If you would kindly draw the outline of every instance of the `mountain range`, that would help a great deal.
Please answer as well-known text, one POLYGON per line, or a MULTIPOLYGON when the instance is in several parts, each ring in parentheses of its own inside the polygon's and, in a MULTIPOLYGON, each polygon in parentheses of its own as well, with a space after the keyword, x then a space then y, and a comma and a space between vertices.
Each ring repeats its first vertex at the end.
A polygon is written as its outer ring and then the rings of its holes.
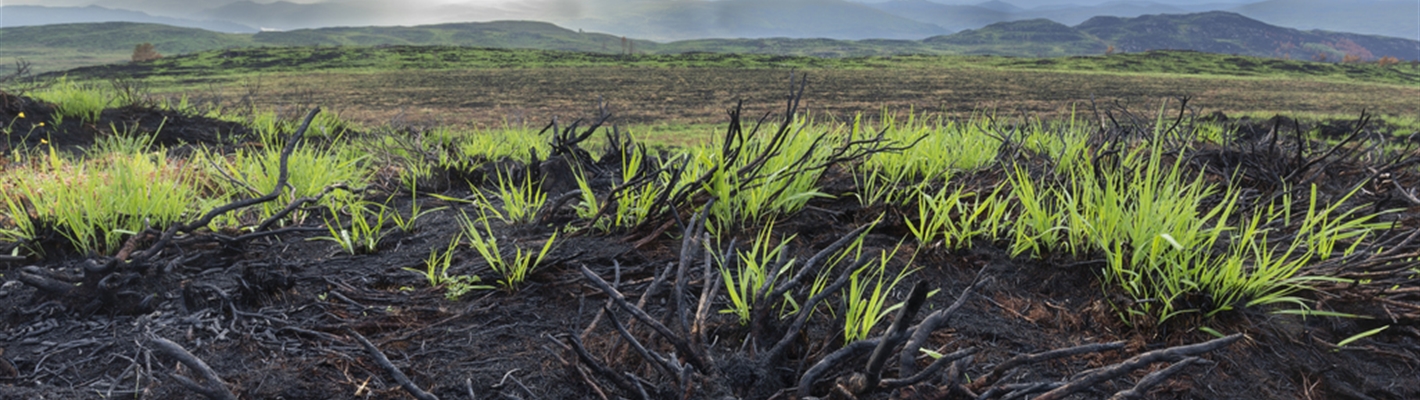
POLYGON ((1420 39, 1420 2, 1409 0, 1167 0, 1144 1, 1098 0, 815 0, 530 0, 506 2, 498 6, 451 2, 355 0, 280 1, 222 0, 97 0, 108 6, 58 7, 53 5, 95 2, 91 0, 44 0, 50 6, 10 5, 0 7, 0 28, 61 23, 118 21, 157 23, 232 33, 249 33, 260 30, 289 30, 341 26, 388 26, 500 20, 534 20, 552 22, 565 27, 664 42, 708 38, 758 38, 903 39, 916 40, 1004 22, 1045 18, 1071 27, 1097 16, 1134 17, 1144 15, 1228 11, 1271 24, 1306 30, 1321 30, 1420 39))
POLYGON ((705 39, 659 42, 568 29, 547 22, 507 21, 388 27, 342 27, 234 34, 156 24, 118 22, 29 26, 0 29, 0 74, 19 57, 32 62, 37 72, 125 61, 137 43, 152 42, 158 52, 169 55, 216 49, 264 46, 341 46, 432 45, 559 50, 604 53, 674 54, 691 52, 746 53, 832 57, 882 56, 908 54, 979 54, 1021 56, 1068 56, 1156 50, 1186 50, 1267 57, 1337 61, 1349 56, 1365 61, 1387 56, 1403 60, 1420 60, 1420 41, 1390 37, 1277 27, 1230 12, 1216 12, 1150 15, 1130 18, 1101 16, 1070 26, 1046 19, 1003 22, 919 40, 862 39, 857 40, 771 38, 749 39, 705 39))

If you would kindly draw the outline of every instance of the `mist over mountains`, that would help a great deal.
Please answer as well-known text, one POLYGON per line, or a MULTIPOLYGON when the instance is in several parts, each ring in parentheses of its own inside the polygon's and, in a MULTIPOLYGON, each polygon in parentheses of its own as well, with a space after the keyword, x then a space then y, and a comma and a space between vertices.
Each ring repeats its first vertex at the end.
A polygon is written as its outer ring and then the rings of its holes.
POLYGON ((1217 10, 1230 11, 1274 25, 1309 30, 1321 30, 1420 39, 1420 2, 1409 0, 1162 0, 1140 1, 1100 0, 597 0, 419 0, 395 2, 375 0, 306 0, 284 1, 217 0, 9 0, 0 10, 0 28, 61 23, 118 21, 158 23, 232 33, 345 26, 385 26, 504 20, 532 20, 552 22, 564 27, 657 41, 668 41, 707 38, 755 38, 906 39, 917 40, 1003 22, 1045 18, 1071 27, 1097 16, 1132 17, 1155 14, 1182 14, 1217 10))

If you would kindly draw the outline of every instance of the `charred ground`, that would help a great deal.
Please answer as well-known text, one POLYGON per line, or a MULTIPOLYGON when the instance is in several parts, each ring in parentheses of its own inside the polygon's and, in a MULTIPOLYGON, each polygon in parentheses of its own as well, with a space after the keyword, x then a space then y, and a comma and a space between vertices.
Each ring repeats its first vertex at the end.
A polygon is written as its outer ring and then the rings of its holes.
MULTIPOLYGON (((726 398, 793 398, 811 395, 835 398, 967 398, 967 394, 1005 396, 1030 384, 1057 385, 1076 382, 1142 354, 1162 355, 1089 385, 1071 398, 1104 398, 1131 388, 1144 376, 1186 359, 1143 395, 1149 398, 1419 398, 1420 298, 1412 268, 1417 254, 1414 188, 1420 181, 1410 152, 1383 159, 1362 157, 1370 145, 1404 142, 1386 128, 1361 121, 1228 121, 1240 134, 1227 145, 1196 150, 1188 161, 1202 175, 1241 174, 1258 193, 1286 193, 1286 184, 1317 183, 1326 196, 1336 199, 1357 185, 1369 185, 1353 204, 1404 211, 1385 216, 1395 224, 1378 241, 1391 244, 1378 253, 1310 266, 1309 272, 1356 279, 1304 294, 1320 309, 1364 315, 1366 319, 1273 314, 1269 308, 1253 308, 1145 327, 1124 325, 1111 305, 1120 295, 1101 285, 1094 259, 1053 253, 1037 258, 1013 257, 1002 243, 978 242, 968 250, 918 249, 912 282, 939 291, 916 310, 919 316, 944 315, 940 329, 927 329, 927 346, 943 354, 975 349, 920 382, 885 391, 855 383, 854 372, 871 372, 866 351, 829 366, 799 394, 799 378, 844 346, 840 317, 821 310, 796 329, 775 318, 759 327, 741 325, 730 315, 717 313, 724 298, 704 295, 716 274, 700 274, 704 236, 693 209, 673 207, 644 227, 607 234, 568 234, 521 289, 478 291, 452 302, 408 268, 421 268, 430 249, 443 246, 461 230, 457 215, 470 206, 425 195, 412 201, 450 208, 427 215, 412 232, 388 235, 373 254, 346 255, 317 237, 318 223, 236 235, 183 226, 138 232, 119 255, 90 256, 67 249, 53 233, 40 241, 45 257, 0 257, 0 305, 0 397, 7 398, 321 398, 406 398, 423 390, 440 398, 726 398), (177 382, 201 374, 161 342, 169 340, 209 367, 225 384, 192 378, 211 392, 201 395, 177 382), (1092 344, 1104 345, 1076 355, 1030 362, 993 376, 992 369, 1015 357, 1092 344), (710 301, 700 341, 678 326, 696 297, 710 301), (1348 142, 1330 147, 1301 133, 1316 129, 1337 131, 1348 142), (782 356, 762 361, 770 339, 789 338, 782 356), (634 308, 671 327, 672 334, 654 332, 651 322, 630 317, 634 308), (1387 324, 1391 328, 1347 346, 1336 345, 1350 336, 1387 324), (670 367, 627 345, 632 341, 670 358, 670 367), (1221 340, 1195 328, 1206 325, 1233 335, 1221 340), (407 374, 409 388, 402 388, 390 367, 407 374), (627 296, 625 306, 607 301, 613 291, 627 296), (1215 347, 1203 350, 1178 347, 1206 342, 1215 347), (614 326, 627 323, 630 342, 614 326)), ((846 196, 810 201, 810 207, 773 225, 777 234, 796 235, 788 247, 794 258, 804 260, 860 232, 869 249, 890 249, 907 236, 908 211, 862 205, 846 196)), ((156 141, 166 146, 238 146, 249 131, 237 124, 142 107, 104 111, 99 123, 41 127, 8 147, 51 145, 78 152, 115 126, 165 124, 156 141)), ((547 177, 543 187, 557 186, 569 162, 614 175, 616 151, 567 161, 582 148, 575 138, 603 131, 575 127, 551 129, 565 151, 530 165, 491 163, 487 166, 547 177)), ((513 243, 539 243, 558 228, 579 223, 571 211, 560 207, 532 226, 498 226, 499 236, 513 243)), ((1151 130, 1151 120, 1116 110, 1100 120, 1098 138, 1119 140, 1151 130)), ((464 198, 485 184, 486 171, 446 171, 445 180, 427 185, 446 198, 464 198), (474 178, 472 187, 451 182, 449 174, 474 178)), ((0 120, 11 121, 21 112, 42 122, 53 106, 4 94, 0 120)), ((836 195, 857 191, 844 162, 824 167, 820 184, 836 195)), ((982 191, 1003 183, 1005 171, 990 168, 957 180, 982 191)), ((999 157, 1044 169, 1049 156, 1004 147, 999 157)), ((906 378, 903 367, 922 369, 933 363, 927 356, 900 364, 895 356, 882 371, 885 378, 906 378)), ((471 249, 456 253, 455 273, 487 272, 471 249)), ((718 233, 717 252, 732 238, 752 240, 755 229, 718 233)), ((1181 133, 1202 119, 1182 117, 1172 122, 1181 133)), ((909 299, 908 284, 892 295, 893 302, 909 299)), ((398 185, 376 183, 371 191, 399 191, 398 185)), ((705 204, 709 198, 691 195, 691 204, 705 204)), ((882 338, 886 320, 871 338, 882 338)))

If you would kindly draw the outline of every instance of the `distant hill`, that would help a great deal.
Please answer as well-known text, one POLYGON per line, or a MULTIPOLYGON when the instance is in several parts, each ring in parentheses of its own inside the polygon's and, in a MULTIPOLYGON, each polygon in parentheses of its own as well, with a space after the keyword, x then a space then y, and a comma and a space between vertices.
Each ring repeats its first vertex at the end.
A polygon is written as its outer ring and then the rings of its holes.
POLYGON ((616 3, 617 8, 611 11, 588 6, 587 16, 558 22, 563 25, 660 41, 667 41, 709 38, 823 38, 852 40, 861 39, 918 39, 950 32, 939 26, 896 16, 862 4, 839 0, 722 0, 718 1, 688 0, 684 1, 647 1, 616 3))
POLYGON ((1007 52, 1014 54, 1037 55, 1041 56, 1066 54, 1071 55, 1102 54, 1108 46, 1097 39, 1074 28, 1046 19, 1034 19, 1030 20, 995 23, 977 30, 967 30, 950 35, 928 38, 923 42, 936 46, 953 46, 964 48, 963 54, 996 54, 1007 52))
MULTIPOLYGON (((1204 13, 1152 15, 1133 18, 1097 17, 1073 27, 1044 19, 1003 22, 919 40, 866 39, 858 40, 774 38, 768 39, 702 39, 660 43, 642 40, 630 40, 637 54, 668 54, 702 52, 741 53, 829 57, 849 57, 918 54, 968 54, 1026 56, 1100 55, 1111 45, 1117 53, 1168 49, 1308 60, 1324 55, 1326 60, 1337 61, 1350 54, 1369 61, 1387 55, 1406 60, 1420 59, 1420 41, 1389 37, 1281 28, 1225 11, 1204 13)), ((619 36, 570 30, 545 22, 501 21, 398 27, 327 28, 251 34, 230 34, 153 24, 111 23, 54 25, 0 29, 0 76, 9 70, 18 56, 34 62, 36 72, 126 61, 136 43, 152 42, 160 53, 170 55, 213 49, 261 46, 338 46, 427 45, 558 50, 613 54, 625 52, 619 36)))
POLYGON ((214 20, 200 20, 154 16, 143 12, 108 8, 96 6, 78 7, 51 7, 41 6, 13 5, 11 6, 0 6, 0 15, 5 16, 0 21, 0 28, 77 23, 110 22, 136 22, 161 24, 179 27, 196 28, 217 32, 236 33, 253 33, 259 31, 256 28, 228 21, 214 20))
POLYGON ((1017 19, 1031 19, 1042 18, 1068 25, 1077 25, 1093 17, 1100 16, 1133 17, 1157 14, 1183 14, 1189 12, 1182 8, 1164 4, 1134 1, 1115 1, 1097 5, 1067 7, 1055 9, 1035 9, 1018 12, 1011 14, 1017 19))
POLYGON ((128 61, 136 45, 144 42, 153 43, 160 54, 173 55, 213 49, 253 46, 252 34, 229 34, 200 29, 148 23, 118 22, 105 22, 12 27, 0 29, 0 77, 13 72, 17 61, 22 59, 30 63, 33 72, 55 71, 83 66, 124 62, 128 61))
MULTIPOLYGON (((503 48, 518 48, 613 53, 621 52, 621 37, 597 33, 585 33, 569 30, 550 23, 533 21, 496 21, 481 23, 460 23, 403 27, 350 27, 261 32, 251 36, 254 42, 261 45, 276 45, 280 46, 327 45, 364 46, 379 45, 446 45, 503 48)), ((654 42, 635 40, 636 49, 649 49, 655 46, 654 42)))
POLYGON ((1331 60, 1338 60, 1347 55, 1357 56, 1364 60, 1373 60, 1386 55, 1408 60, 1420 58, 1420 42, 1398 38, 1318 31, 1304 31, 1274 26, 1233 13, 1216 11, 1203 13, 1176 15, 1153 15, 1134 18, 1095 17, 1074 28, 1095 37, 1123 52, 1133 52, 1161 49, 1183 49, 1215 53, 1309 59, 1322 55, 1331 60))
MULTIPOLYGON (((228 3, 200 13, 210 18, 220 18, 267 29, 292 30, 336 26, 359 26, 390 25, 389 16, 398 15, 398 8, 390 7, 386 10, 373 9, 360 2, 353 4, 349 2, 331 2, 306 4, 283 1, 263 3, 245 0, 228 3)), ((391 1, 391 7, 398 4, 391 1)))
POLYGON ((0 29, 0 36, 3 40, 0 51, 6 53, 17 50, 32 49, 36 50, 55 49, 78 51, 106 51, 125 50, 130 54, 135 45, 144 42, 153 43, 160 53, 169 54, 187 53, 205 50, 256 45, 251 34, 234 34, 215 32, 208 30, 149 23, 116 22, 29 26, 0 29))
POLYGON ((1304 30, 1319 29, 1323 30, 1387 36, 1420 40, 1420 2, 1412 0, 1372 0, 1350 1, 1320 0, 1266 0, 1228 10, 1271 24, 1296 28, 1304 30))
POLYGON ((1026 10, 1016 5, 998 0, 991 0, 973 5, 979 7, 1005 13, 1014 13, 1026 10))
POLYGON ((924 0, 894 0, 886 2, 871 4, 873 8, 898 16, 921 22, 934 24, 951 31, 956 31, 979 28, 994 23, 1013 19, 1010 13, 996 9, 974 5, 950 5, 924 0))
POLYGON ((994 1, 972 5, 950 5, 928 0, 892 0, 884 2, 870 4, 870 6, 891 14, 921 22, 931 23, 953 31, 980 28, 994 23, 1038 19, 1047 19, 1064 25, 1076 25, 1096 16, 1108 16, 1131 17, 1153 14, 1174 13, 1186 13, 1185 9, 1165 4, 1131 1, 1119 1, 1095 5, 1074 5, 1025 9, 1000 1, 994 1))

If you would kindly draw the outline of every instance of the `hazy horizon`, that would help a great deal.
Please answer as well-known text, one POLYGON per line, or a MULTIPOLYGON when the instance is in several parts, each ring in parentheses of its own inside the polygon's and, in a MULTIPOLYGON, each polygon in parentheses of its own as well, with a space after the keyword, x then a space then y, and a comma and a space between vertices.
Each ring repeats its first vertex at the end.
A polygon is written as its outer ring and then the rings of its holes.
MULTIPOLYGON (((401 26, 506 20, 529 20, 550 22, 569 29, 593 31, 657 41, 669 41, 706 38, 813 37, 841 39, 920 39, 1005 21, 1044 18, 1072 26, 1094 16, 1136 17, 1140 15, 1190 13, 1218 10, 1236 12, 1267 23, 1304 30, 1317 29, 1384 35, 1420 40, 1420 0, 1367 0, 1348 2, 1317 0, 842 0, 856 5, 820 0, 413 0, 399 3, 374 0, 4 0, 6 6, 96 7, 143 12, 153 17, 226 24, 186 24, 228 32, 305 29, 341 26, 401 26), (836 10, 827 11, 802 3, 821 2, 836 10), (922 13, 916 7, 927 6, 919 1, 942 4, 922 13), (860 26, 825 33, 825 26, 860 26), (1388 22, 1376 23, 1370 16, 1382 14, 1388 22), (1266 8, 1265 12, 1248 12, 1251 7, 1266 8), (890 10, 889 1, 898 1, 896 10, 890 10)), ((0 26, 34 25, 32 20, 6 20, 0 12, 0 26)), ((102 12, 90 12, 89 22, 100 22, 102 12)))
MULTIPOLYGON (((466 20, 470 22, 506 19, 527 19, 553 21, 611 15, 615 13, 602 11, 633 4, 640 6, 675 3, 702 2, 712 3, 737 0, 411 0, 398 3, 376 0, 103 0, 7 0, 4 5, 26 5, 56 7, 76 7, 97 6, 105 8, 138 11, 157 16, 200 20, 205 19, 223 19, 219 16, 206 14, 207 11, 234 4, 251 3, 266 5, 285 3, 305 5, 334 5, 378 13, 368 16, 376 21, 375 25, 400 25, 449 22, 466 20)), ((1145 1, 1123 0, 923 0, 944 5, 978 5, 988 3, 1005 3, 1028 11, 1036 8, 1066 6, 1096 6, 1105 4, 1182 6, 1196 9, 1200 5, 1235 6, 1259 2, 1264 0, 1159 0, 1145 1)), ((883 3, 893 0, 843 0, 854 3, 867 4, 883 3)), ((790 2, 803 0, 757 0, 769 2, 790 2)))

